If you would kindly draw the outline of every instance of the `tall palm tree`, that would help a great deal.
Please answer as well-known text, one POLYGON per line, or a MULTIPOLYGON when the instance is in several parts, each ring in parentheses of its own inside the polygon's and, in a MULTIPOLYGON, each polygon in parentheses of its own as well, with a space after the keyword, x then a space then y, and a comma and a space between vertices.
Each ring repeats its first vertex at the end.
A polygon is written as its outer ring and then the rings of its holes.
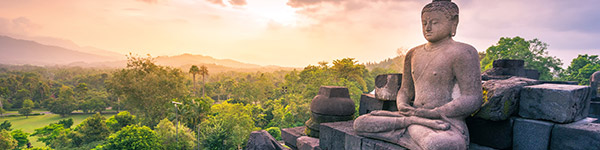
POLYGON ((209 74, 208 71, 207 67, 204 65, 202 65, 199 70, 199 73, 202 77, 202 82, 203 86, 202 89, 203 95, 201 96, 205 96, 205 76, 207 76, 209 74))
POLYGON ((192 65, 190 69, 189 68, 189 73, 192 74, 193 78, 194 94, 196 94, 197 96, 196 90, 197 92, 196 88, 197 90, 196 86, 196 82, 195 78, 196 74, 199 74, 200 73, 200 69, 195 65, 192 65))

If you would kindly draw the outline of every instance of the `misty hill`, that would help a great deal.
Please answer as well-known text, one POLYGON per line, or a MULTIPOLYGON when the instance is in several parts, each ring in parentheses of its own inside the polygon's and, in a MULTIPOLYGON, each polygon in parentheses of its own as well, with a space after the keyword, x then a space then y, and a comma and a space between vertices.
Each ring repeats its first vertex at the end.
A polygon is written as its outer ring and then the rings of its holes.
POLYGON ((87 63, 97 62, 114 61, 118 59, 111 57, 91 54, 55 46, 41 44, 37 42, 33 41, 17 39, 5 36, 0 36, 0 63, 5 64, 20 64, 43 65, 60 65, 77 62, 89 62, 87 63))

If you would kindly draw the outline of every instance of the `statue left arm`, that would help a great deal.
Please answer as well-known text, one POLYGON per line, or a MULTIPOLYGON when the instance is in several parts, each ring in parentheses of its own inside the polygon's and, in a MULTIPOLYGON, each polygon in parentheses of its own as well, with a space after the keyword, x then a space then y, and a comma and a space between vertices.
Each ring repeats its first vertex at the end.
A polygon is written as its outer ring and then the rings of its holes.
POLYGON ((465 50, 458 54, 452 65, 453 72, 457 80, 460 90, 461 96, 439 107, 432 109, 417 109, 414 115, 426 118, 437 119, 442 117, 441 114, 449 118, 466 117, 474 112, 481 107, 483 101, 480 66, 478 52, 471 46, 465 44, 465 50))

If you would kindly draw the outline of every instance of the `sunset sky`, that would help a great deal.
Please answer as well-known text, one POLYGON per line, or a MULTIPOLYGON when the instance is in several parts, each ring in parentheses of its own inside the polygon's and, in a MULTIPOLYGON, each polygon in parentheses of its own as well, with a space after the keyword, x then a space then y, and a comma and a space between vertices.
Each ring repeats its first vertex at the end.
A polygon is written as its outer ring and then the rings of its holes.
MULTIPOLYGON (((360 62, 377 62, 397 55, 397 49, 408 49, 426 42, 421 33, 420 14, 422 7, 432 1, 428 0, 1 0, 0 5, 0 35, 24 38, 50 38, 58 40, 69 40, 81 46, 89 46, 121 53, 151 54, 152 56, 175 55, 186 53, 206 55, 221 59, 232 59, 252 64, 303 67, 309 64, 348 57, 356 58, 360 62)), ((550 55, 560 57, 566 65, 578 54, 589 54, 600 55, 600 12, 597 8, 600 4, 599 0, 579 0, 575 1, 551 0, 455 0, 460 9, 460 23, 455 40, 471 44, 481 51, 496 43, 500 37, 508 37, 521 36, 528 40, 536 38, 549 44, 550 55)))

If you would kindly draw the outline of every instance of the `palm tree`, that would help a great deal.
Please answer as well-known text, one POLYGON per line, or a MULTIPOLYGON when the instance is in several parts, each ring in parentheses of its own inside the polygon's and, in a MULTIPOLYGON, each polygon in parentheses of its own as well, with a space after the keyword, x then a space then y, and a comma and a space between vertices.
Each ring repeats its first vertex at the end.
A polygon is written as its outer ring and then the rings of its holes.
POLYGON ((195 75, 200 73, 200 69, 195 65, 192 65, 190 69, 189 68, 189 73, 193 75, 193 80, 194 90, 194 94, 198 94, 195 92, 197 91, 196 84, 195 75))
POLYGON ((202 77, 202 82, 203 86, 202 88, 203 96, 205 96, 205 76, 209 75, 208 74, 208 70, 206 66, 202 65, 199 70, 199 73, 202 77))

